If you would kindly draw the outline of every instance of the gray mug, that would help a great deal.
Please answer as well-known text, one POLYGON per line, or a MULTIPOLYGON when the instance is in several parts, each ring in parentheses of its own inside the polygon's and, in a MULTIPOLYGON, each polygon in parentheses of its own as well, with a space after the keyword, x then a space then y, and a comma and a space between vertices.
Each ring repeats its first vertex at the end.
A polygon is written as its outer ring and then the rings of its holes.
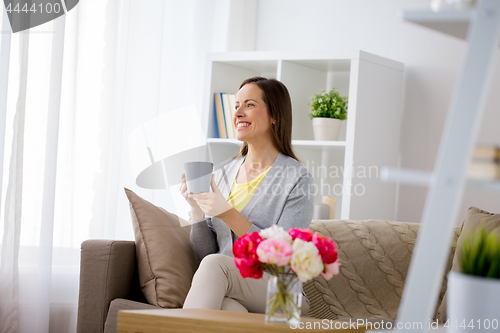
POLYGON ((185 173, 188 191, 189 194, 194 193, 204 193, 209 192, 211 180, 213 169, 213 163, 209 162, 188 162, 184 163, 185 173))

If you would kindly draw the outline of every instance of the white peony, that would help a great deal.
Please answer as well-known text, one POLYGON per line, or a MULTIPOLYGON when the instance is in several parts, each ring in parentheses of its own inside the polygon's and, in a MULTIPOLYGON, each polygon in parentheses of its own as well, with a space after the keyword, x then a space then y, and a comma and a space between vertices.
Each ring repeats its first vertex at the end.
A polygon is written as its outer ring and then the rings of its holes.
POLYGON ((265 229, 259 232, 259 235, 264 239, 272 238, 277 239, 281 239, 285 241, 290 244, 292 244, 292 238, 282 227, 278 226, 274 223, 272 226, 265 229))
POLYGON ((318 250, 316 246, 311 242, 306 242, 298 238, 296 238, 293 243, 293 254, 291 260, 291 267, 298 277, 302 282, 306 282, 320 275, 324 269, 324 265, 318 250))

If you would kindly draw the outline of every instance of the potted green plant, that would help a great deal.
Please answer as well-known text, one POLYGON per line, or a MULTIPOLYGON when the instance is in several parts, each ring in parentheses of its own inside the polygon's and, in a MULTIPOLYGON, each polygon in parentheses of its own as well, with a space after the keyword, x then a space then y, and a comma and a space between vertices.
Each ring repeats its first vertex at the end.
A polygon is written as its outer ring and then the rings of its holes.
POLYGON ((500 297, 500 234, 498 230, 489 231, 483 224, 472 233, 461 236, 465 239, 457 245, 456 251, 458 258, 460 272, 450 272, 449 278, 448 325, 450 332, 462 332, 470 330, 477 332, 488 332, 497 331, 500 327, 500 305, 499 301, 500 297))
POLYGON ((344 121, 347 117, 348 97, 341 97, 336 88, 334 88, 328 92, 322 91, 311 96, 310 111, 311 109, 310 117, 312 120, 315 140, 324 140, 333 141, 338 140, 338 138, 343 119, 344 121))

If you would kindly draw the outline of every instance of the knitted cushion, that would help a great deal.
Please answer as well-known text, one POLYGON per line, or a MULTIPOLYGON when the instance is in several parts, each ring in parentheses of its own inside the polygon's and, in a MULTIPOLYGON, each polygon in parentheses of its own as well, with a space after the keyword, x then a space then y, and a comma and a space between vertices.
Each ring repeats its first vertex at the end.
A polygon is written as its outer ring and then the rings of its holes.
MULTIPOLYGON (((377 220, 354 221, 350 220, 320 220, 312 222, 309 228, 331 238, 337 243, 340 265, 340 273, 328 281, 321 277, 317 277, 304 285, 304 290, 310 302, 309 316, 332 320, 349 318, 366 319, 396 319, 398 309, 418 230, 420 224, 377 220)), ((438 307, 446 290, 446 279, 444 279, 438 302, 438 307)), ((447 267, 446 272, 451 269, 454 248, 452 248, 447 267)), ((455 228, 454 238, 456 241, 460 228, 455 228)))

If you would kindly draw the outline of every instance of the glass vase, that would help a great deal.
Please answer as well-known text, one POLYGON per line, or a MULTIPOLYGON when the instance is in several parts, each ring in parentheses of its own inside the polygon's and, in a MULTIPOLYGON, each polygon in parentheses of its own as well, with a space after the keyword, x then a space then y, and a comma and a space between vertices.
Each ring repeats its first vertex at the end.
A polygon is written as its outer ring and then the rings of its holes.
POLYGON ((292 324, 297 324, 300 320, 302 296, 302 282, 294 275, 271 275, 268 280, 267 294, 266 313, 265 320, 271 322, 276 322, 292 324))

